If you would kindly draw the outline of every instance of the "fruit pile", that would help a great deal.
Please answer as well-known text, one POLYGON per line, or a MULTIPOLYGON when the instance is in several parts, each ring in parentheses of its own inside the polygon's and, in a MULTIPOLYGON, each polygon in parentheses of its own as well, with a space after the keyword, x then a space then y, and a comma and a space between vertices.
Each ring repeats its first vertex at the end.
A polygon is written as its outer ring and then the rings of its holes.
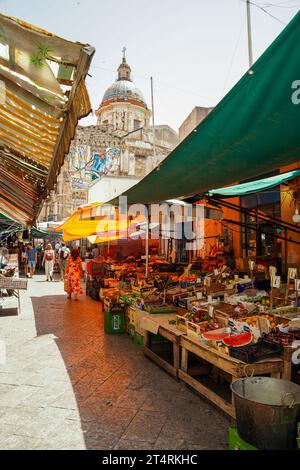
POLYGON ((300 339, 300 333, 283 333, 277 328, 275 328, 268 333, 263 335, 263 339, 267 341, 287 347, 291 346, 294 340, 299 339, 300 339))
POLYGON ((241 319, 247 317, 248 314, 249 316, 249 312, 248 310, 244 305, 240 304, 234 309, 235 310, 231 313, 230 317, 233 319, 241 319))
POLYGON ((217 322, 215 322, 211 320, 212 321, 204 322, 200 323, 200 330, 201 334, 205 333, 206 332, 216 330, 221 328, 221 324, 217 322))
POLYGON ((198 324, 205 321, 206 322, 210 321, 211 319, 209 315, 207 310, 203 309, 199 309, 195 311, 189 311, 186 316, 187 319, 192 322, 196 324, 198 324))

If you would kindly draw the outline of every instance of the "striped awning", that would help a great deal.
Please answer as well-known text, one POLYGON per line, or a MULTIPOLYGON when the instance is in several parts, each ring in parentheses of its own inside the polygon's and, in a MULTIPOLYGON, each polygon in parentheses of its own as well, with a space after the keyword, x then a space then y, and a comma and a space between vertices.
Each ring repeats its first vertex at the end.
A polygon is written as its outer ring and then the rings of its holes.
POLYGON ((85 79, 95 50, 91 46, 66 40, 17 19, 0 15, 0 211, 10 215, 24 223, 33 223, 38 215, 43 201, 54 187, 65 156, 68 152, 79 119, 88 115, 92 111, 85 83, 85 79))

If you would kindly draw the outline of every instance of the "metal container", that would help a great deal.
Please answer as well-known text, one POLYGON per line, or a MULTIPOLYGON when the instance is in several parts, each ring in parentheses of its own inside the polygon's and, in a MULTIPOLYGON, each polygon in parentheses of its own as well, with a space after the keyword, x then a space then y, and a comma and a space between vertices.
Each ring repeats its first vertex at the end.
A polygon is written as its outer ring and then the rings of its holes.
POLYGON ((242 439, 256 448, 264 450, 276 450, 291 449, 296 447, 297 427, 297 421, 300 417, 300 386, 289 381, 264 377, 249 377, 235 380, 231 385, 231 387, 234 397, 238 433, 242 439))

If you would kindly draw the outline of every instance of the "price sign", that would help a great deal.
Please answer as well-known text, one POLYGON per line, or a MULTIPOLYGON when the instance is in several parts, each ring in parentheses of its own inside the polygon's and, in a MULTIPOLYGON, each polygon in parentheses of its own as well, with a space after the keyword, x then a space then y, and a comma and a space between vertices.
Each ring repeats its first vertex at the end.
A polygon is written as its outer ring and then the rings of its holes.
POLYGON ((281 277, 279 276, 273 276, 272 279, 272 287, 275 288, 280 288, 281 282, 281 277))
POLYGON ((297 269, 295 268, 288 268, 288 278, 293 280, 297 278, 297 269))

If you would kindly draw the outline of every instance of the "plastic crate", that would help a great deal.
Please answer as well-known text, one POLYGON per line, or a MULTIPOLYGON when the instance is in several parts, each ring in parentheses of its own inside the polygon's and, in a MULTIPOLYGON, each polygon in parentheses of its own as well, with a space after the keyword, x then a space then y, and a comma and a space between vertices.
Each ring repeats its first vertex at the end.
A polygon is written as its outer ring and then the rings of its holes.
POLYGON ((140 334, 136 332, 135 331, 134 340, 135 344, 139 346, 140 347, 144 347, 144 337, 140 334))
POLYGON ((274 343, 268 342, 264 340, 261 340, 256 343, 252 343, 248 345, 241 347, 229 347, 229 355, 246 363, 252 363, 280 355, 283 349, 282 346, 274 343))
POLYGON ((131 339, 134 340, 135 338, 135 326, 131 324, 129 324, 128 327, 128 333, 131 339))
POLYGON ((104 329, 105 333, 110 334, 121 334, 125 333, 125 316, 124 312, 111 312, 105 311, 104 314, 104 329))

